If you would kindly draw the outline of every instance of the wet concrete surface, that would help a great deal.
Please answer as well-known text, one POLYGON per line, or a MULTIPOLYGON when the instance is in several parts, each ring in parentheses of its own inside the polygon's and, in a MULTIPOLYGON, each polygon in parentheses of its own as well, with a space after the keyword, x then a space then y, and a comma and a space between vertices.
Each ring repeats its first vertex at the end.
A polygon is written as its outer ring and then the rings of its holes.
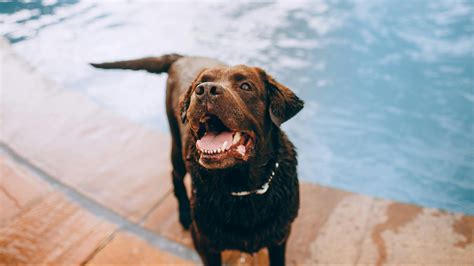
MULTIPOLYGON (((155 132, 99 106, 78 94, 61 88, 36 72, 25 61, 14 54, 5 42, 0 42, 1 63, 0 156, 1 181, 0 186, 0 264, 44 263, 61 264, 199 264, 199 258, 193 250, 189 233, 181 228, 177 219, 177 204, 171 191, 171 182, 169 152, 169 136, 155 132)), ((287 262, 291 265, 345 264, 352 265, 432 264, 455 265, 472 265, 474 261, 474 217, 364 196, 304 182, 301 186, 301 210, 293 227, 287 250, 287 262)), ((268 264, 266 249, 257 254, 248 255, 233 251, 225 252, 224 261, 229 264, 253 265, 268 264)))

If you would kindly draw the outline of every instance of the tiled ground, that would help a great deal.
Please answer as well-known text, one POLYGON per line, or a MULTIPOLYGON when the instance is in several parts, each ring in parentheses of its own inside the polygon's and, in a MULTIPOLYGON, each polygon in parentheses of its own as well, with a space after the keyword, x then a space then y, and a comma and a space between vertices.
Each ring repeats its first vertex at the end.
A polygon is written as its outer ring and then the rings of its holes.
MULTIPOLYGON (((7 44, 0 42, 1 63, 0 142, 0 264, 42 263, 57 264, 199 264, 197 255, 193 252, 189 233, 181 229, 177 221, 176 204, 171 191, 169 155, 169 137, 145 128, 96 105, 78 94, 58 87, 38 74, 25 62, 12 53, 7 44)), ((299 217, 294 225, 288 248, 288 263, 292 265, 340 264, 381 265, 385 264, 474 265, 474 217, 450 213, 382 200, 310 184, 301 184, 302 204, 299 217)), ((229 251, 223 255, 227 264, 268 264, 266 250, 252 256, 229 251)))

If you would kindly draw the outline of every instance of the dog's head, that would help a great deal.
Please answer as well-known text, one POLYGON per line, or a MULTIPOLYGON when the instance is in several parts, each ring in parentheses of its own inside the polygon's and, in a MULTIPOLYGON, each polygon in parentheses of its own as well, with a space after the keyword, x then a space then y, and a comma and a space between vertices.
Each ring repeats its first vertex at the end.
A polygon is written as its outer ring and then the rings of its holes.
POLYGON ((245 163, 268 150, 272 130, 278 130, 280 125, 298 113, 303 107, 303 102, 288 88, 278 82, 260 68, 239 65, 232 67, 217 67, 203 70, 195 79, 190 87, 182 97, 180 104, 182 121, 189 124, 197 151, 199 164, 208 169, 222 169, 245 163))

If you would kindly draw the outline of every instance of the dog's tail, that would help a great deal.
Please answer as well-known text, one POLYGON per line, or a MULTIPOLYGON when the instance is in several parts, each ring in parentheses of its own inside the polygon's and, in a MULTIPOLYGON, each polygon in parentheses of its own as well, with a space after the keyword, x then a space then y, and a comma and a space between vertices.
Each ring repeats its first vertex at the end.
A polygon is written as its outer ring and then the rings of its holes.
POLYGON ((183 56, 176 54, 168 54, 163 56, 155 57, 149 57, 138 59, 121 61, 100 63, 91 63, 91 65, 97 68, 108 69, 120 69, 141 70, 145 70, 151 73, 160 73, 167 72, 172 64, 183 56))

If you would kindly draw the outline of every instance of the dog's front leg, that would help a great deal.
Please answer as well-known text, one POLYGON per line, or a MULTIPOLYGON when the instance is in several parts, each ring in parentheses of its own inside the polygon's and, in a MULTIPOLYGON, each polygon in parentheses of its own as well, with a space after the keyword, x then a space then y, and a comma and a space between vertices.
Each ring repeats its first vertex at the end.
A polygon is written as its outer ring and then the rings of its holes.
POLYGON ((221 257, 221 253, 208 252, 202 251, 198 251, 202 261, 205 266, 221 266, 222 264, 221 257))
POLYGON ((206 243, 207 243, 206 239, 203 236, 199 235, 198 229, 196 228, 196 224, 193 223, 191 226, 191 234, 195 248, 197 251, 202 261, 205 266, 222 266, 221 252, 217 252, 211 251, 206 243))
POLYGON ((185 165, 182 158, 180 149, 176 141, 173 138, 172 151, 171 156, 173 168, 172 173, 172 179, 174 190, 174 194, 178 201, 179 220, 184 229, 188 229, 191 223, 190 208, 190 204, 186 189, 184 182, 184 178, 186 173, 185 165))
POLYGON ((275 245, 271 246, 268 247, 269 254, 270 266, 284 266, 285 264, 285 260, 286 244, 287 240, 279 245, 275 245))

